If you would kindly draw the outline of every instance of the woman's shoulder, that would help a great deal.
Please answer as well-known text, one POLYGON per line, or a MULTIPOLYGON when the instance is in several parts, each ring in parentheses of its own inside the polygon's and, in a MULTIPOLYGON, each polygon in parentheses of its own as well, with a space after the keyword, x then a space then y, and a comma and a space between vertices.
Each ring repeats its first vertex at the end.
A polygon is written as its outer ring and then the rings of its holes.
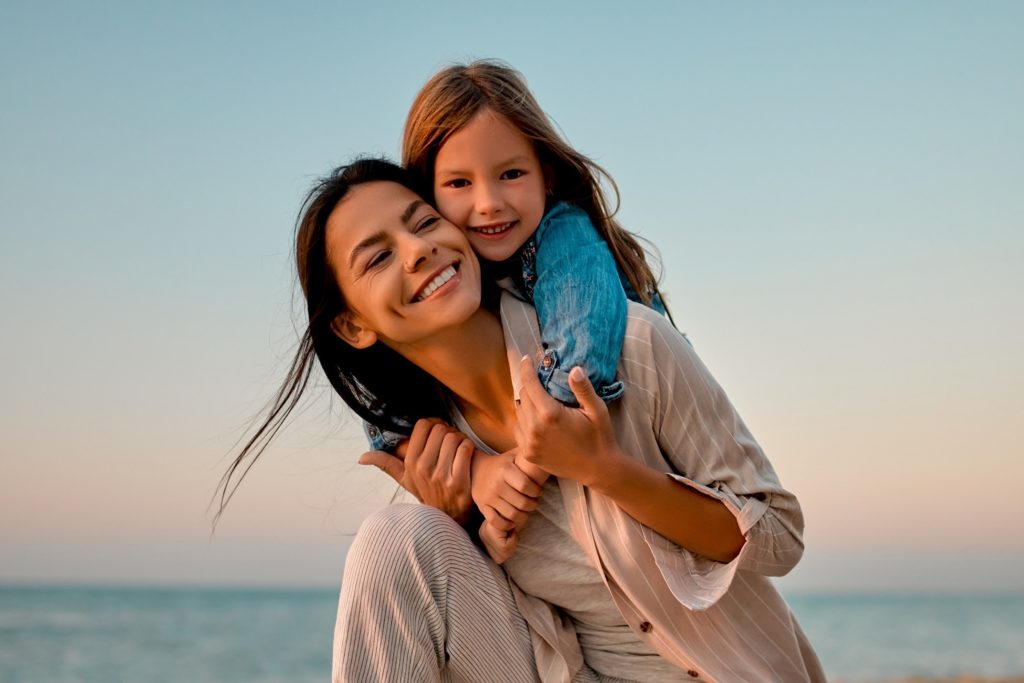
POLYGON ((660 364, 678 362, 682 359, 695 359, 692 347, 686 338, 667 317, 644 305, 629 300, 627 310, 626 332, 623 344, 622 359, 626 361, 623 369, 628 372, 630 365, 640 362, 656 367, 660 364))

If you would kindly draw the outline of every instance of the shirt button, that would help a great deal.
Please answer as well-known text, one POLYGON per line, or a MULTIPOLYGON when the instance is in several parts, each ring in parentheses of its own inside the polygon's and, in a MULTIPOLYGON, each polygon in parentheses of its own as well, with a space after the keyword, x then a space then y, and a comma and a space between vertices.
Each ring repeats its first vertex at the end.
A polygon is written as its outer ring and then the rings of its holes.
POLYGON ((545 356, 543 359, 542 366, 546 369, 550 369, 553 364, 553 359, 549 356, 545 356))
POLYGON ((653 628, 650 622, 645 621, 640 624, 640 630, 645 633, 650 632, 653 628))
POLYGON ((691 677, 695 678, 699 676, 699 672, 691 669, 687 671, 687 674, 691 677))
POLYGON ((368 432, 371 437, 377 437, 379 433, 379 431, 376 427, 372 426, 368 426, 368 432))

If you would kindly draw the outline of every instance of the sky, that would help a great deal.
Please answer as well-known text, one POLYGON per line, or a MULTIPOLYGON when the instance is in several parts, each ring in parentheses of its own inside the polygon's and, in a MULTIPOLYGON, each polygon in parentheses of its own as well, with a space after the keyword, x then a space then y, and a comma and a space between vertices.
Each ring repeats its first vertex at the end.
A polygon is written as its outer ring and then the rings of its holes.
POLYGON ((501 58, 520 70, 570 143, 608 169, 620 188, 620 222, 657 245, 674 316, 765 449, 785 486, 799 496, 806 518, 806 557, 781 586, 790 591, 1024 590, 1024 518, 1017 503, 1024 465, 1019 429, 1024 411, 1024 5, 1016 2, 710 3, 262 3, 0 3, 0 378, 0 582, 338 585, 346 547, 364 515, 389 501, 394 488, 384 474, 355 464, 364 447, 359 427, 321 381, 297 417, 251 472, 212 538, 209 500, 233 452, 284 376, 300 327, 290 243, 300 200, 315 178, 361 153, 397 156, 403 119, 419 86, 445 64, 480 57, 501 58))

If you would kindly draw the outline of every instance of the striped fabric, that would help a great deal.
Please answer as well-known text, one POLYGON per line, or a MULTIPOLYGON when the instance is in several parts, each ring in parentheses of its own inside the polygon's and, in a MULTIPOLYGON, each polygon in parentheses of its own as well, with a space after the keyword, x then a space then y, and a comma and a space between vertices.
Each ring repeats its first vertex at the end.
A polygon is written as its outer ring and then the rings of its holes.
MULTIPOLYGON (((350 549, 346 562, 334 639, 333 679, 335 683, 529 683, 539 681, 528 627, 517 609, 504 571, 474 545, 465 531, 438 509, 418 504, 388 505, 365 520, 350 549)), ((573 683, 631 683, 597 675, 585 666, 574 675, 573 683)))
MULTIPOLYGON (((738 557, 727 565, 708 560, 684 549, 635 521, 611 500, 568 479, 558 480, 573 535, 604 577, 618 609, 636 634, 695 680, 724 683, 775 681, 786 683, 825 680, 821 665, 788 607, 768 577, 786 574, 803 555, 803 519, 797 499, 782 487, 772 467, 723 392, 683 337, 665 318, 641 306, 630 304, 624 345, 617 376, 627 385, 624 396, 609 407, 614 429, 621 449, 681 483, 722 501, 735 516, 747 541, 738 557)), ((512 586, 517 606, 531 629, 538 672, 543 683, 570 681, 583 662, 571 624, 547 603, 512 586)), ((511 372, 517 397, 519 359, 524 355, 540 356, 541 344, 534 308, 506 293, 502 297, 501 311, 511 372)))

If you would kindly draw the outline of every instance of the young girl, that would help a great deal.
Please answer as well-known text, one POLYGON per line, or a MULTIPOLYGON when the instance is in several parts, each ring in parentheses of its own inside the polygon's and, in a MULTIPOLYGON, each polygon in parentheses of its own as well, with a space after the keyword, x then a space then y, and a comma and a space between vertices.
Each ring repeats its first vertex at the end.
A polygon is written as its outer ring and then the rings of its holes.
MULTIPOLYGON (((566 404, 576 405, 567 374, 580 365, 603 400, 610 402, 623 394, 623 384, 614 379, 625 330, 627 297, 667 315, 655 277, 636 238, 613 220, 598 180, 603 177, 614 183, 604 170, 563 141, 517 71, 496 61, 478 61, 446 68, 430 79, 417 96, 407 118, 403 142, 403 164, 419 178, 427 195, 446 218, 464 230, 490 274, 501 285, 534 304, 540 321, 545 351, 537 373, 548 394, 566 404)), ((369 427, 370 445, 379 450, 390 450, 406 436, 369 427)))

